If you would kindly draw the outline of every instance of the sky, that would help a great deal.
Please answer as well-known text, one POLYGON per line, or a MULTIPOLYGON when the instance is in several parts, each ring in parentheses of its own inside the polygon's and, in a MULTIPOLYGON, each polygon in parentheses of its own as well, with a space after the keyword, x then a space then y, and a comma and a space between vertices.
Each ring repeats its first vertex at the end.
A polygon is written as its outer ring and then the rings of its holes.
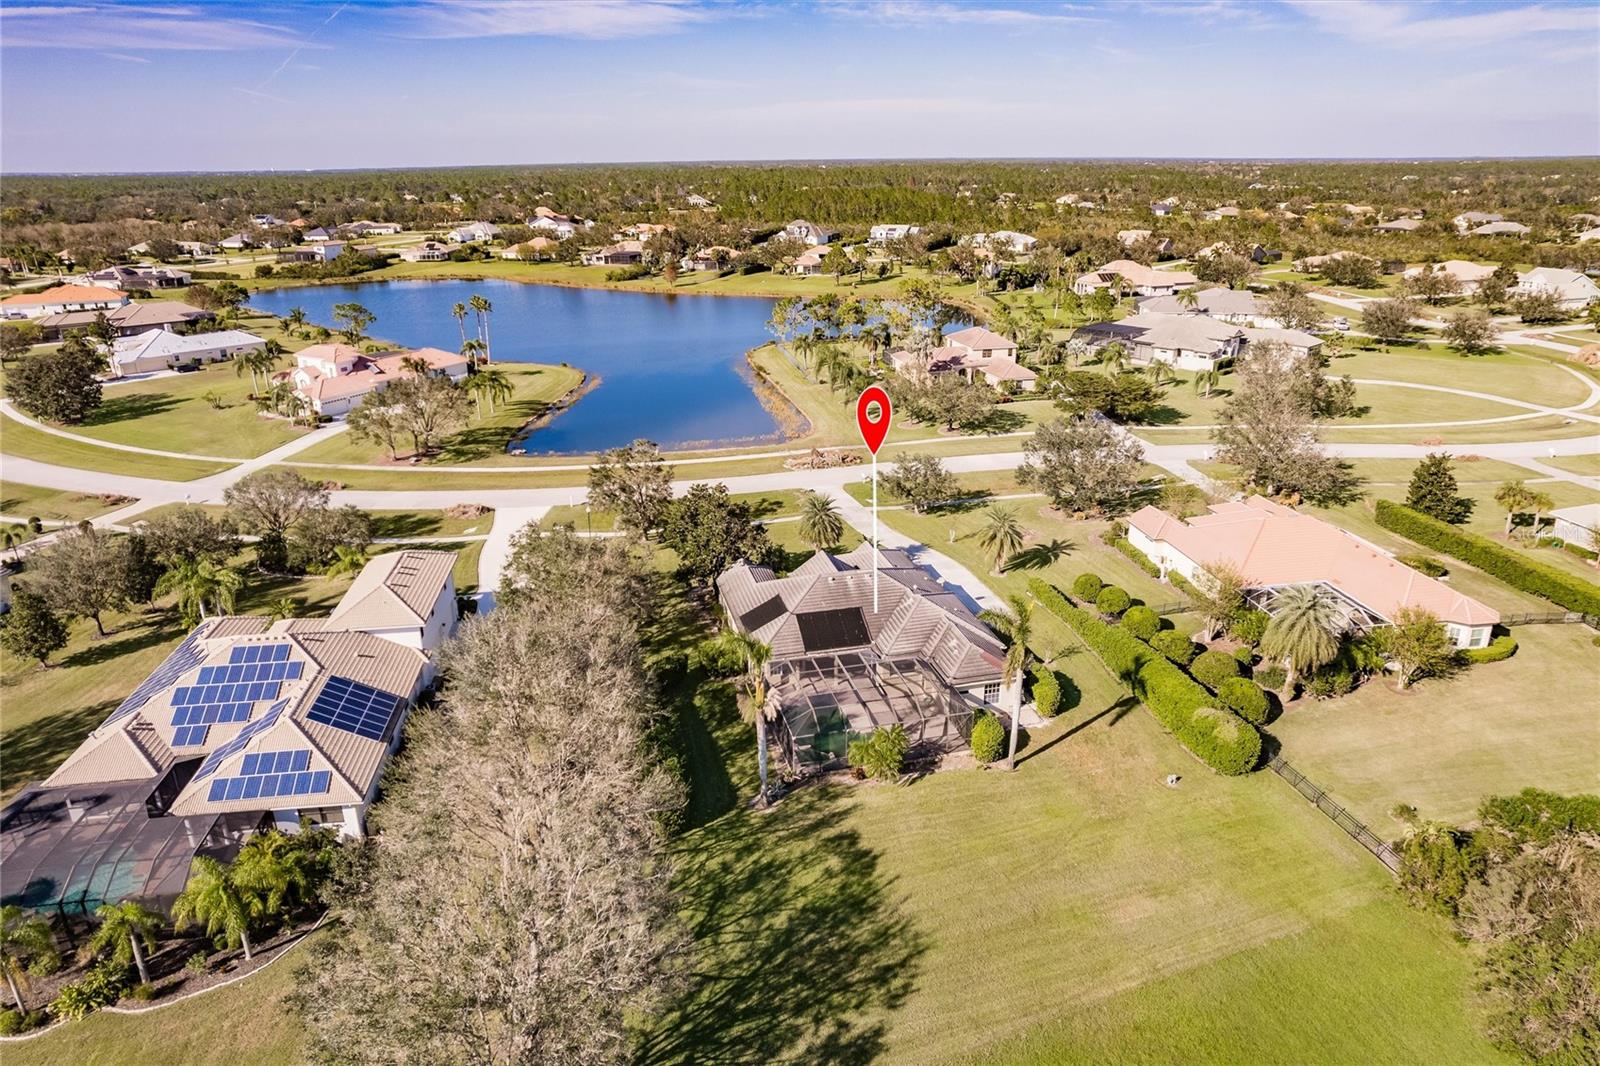
POLYGON ((970 157, 1399 158, 1600 154, 1600 3, 1171 0, 1115 3, 1000 0, 817 0, 369 0, 365 2, 43 3, 9 0, 0 9, 0 171, 11 173, 290 169, 633 161, 970 157))

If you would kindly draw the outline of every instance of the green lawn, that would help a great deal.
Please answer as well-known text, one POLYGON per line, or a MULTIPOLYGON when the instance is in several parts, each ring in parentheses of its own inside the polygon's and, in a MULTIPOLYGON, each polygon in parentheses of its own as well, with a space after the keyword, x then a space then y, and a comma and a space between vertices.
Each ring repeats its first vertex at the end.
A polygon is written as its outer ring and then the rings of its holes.
POLYGON ((286 420, 258 413, 249 396, 253 388, 249 375, 237 376, 232 361, 207 366, 193 373, 163 377, 105 387, 102 406, 82 425, 71 427, 71 432, 116 443, 198 455, 251 458, 304 435, 308 430, 290 425, 286 420), (216 407, 205 394, 216 393, 216 407))
POLYGON ((230 464, 197 461, 139 454, 102 447, 84 440, 74 440, 43 432, 20 422, 6 414, 0 417, 0 449, 4 454, 55 465, 166 480, 189 481, 228 469, 230 464))
POLYGON ((105 502, 100 496, 83 494, 70 490, 55 489, 0 480, 0 514, 17 518, 38 517, 45 520, 64 520, 73 521, 94 517, 125 505, 105 502))
POLYGON ((1548 457, 1540 461, 1552 466, 1577 474, 1589 476, 1600 476, 1600 454, 1583 455, 1559 457, 1548 457))
MULTIPOLYGON (((520 457, 508 455, 505 448, 526 423, 546 412, 550 406, 580 384, 583 372, 571 367, 501 362, 493 365, 509 377, 515 390, 512 400, 501 403, 493 413, 487 410, 443 442, 431 464, 469 464, 516 465, 520 457)), ((384 446, 345 432, 297 454, 296 461, 326 463, 380 464, 390 462, 384 446)), ((407 456, 406 446, 401 442, 400 455, 407 456)))
POLYGON ((1414 804, 1425 817, 1460 823, 1471 820, 1481 798, 1532 786, 1566 793, 1600 791, 1600 711, 1594 681, 1600 674, 1600 650, 1592 645, 1593 633, 1582 625, 1534 625, 1514 629, 1520 650, 1508 661, 1474 666, 1447 680, 1426 680, 1403 694, 1387 682, 1371 682, 1347 697, 1324 701, 1302 700, 1269 726, 1290 762, 1383 835, 1397 835, 1400 828, 1388 815, 1397 802, 1414 804))
MULTIPOLYGON (((1486 459, 1472 461, 1457 461, 1454 468, 1460 485, 1490 485, 1496 487, 1505 481, 1536 479, 1543 477, 1539 472, 1508 462, 1486 459)), ((1375 485, 1407 485, 1419 461, 1408 459, 1354 459, 1348 461, 1358 476, 1375 485)), ((1233 482, 1237 476, 1237 468, 1219 462, 1200 460, 1189 464, 1209 475, 1225 482, 1233 482)))
MULTIPOLYGON (((570 504, 553 506, 540 524, 547 526, 570 525, 578 532, 611 532, 617 529, 615 512, 603 510, 588 510, 584 505, 570 504)), ((757 518, 769 520, 797 515, 804 490, 786 489, 760 492, 730 494, 730 499, 751 506, 757 518)))

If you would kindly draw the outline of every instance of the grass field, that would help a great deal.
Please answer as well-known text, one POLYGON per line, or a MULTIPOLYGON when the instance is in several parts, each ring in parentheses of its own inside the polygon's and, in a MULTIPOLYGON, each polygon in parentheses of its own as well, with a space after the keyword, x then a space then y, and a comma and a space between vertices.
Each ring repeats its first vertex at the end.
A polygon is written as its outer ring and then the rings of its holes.
MULTIPOLYGON (((540 524, 547 526, 570 525, 579 532, 611 532, 617 528, 615 512, 603 510, 588 510, 582 505, 558 505, 551 508, 540 524)), ((730 494, 730 499, 751 506, 757 518, 769 520, 797 515, 803 490, 785 490, 730 494)))
POLYGON ((54 489, 0 480, 0 514, 18 518, 38 517, 45 520, 79 520, 96 516, 118 508, 122 504, 107 504, 99 496, 83 494, 70 490, 54 489))
POLYGON ((0 416, 0 450, 5 454, 61 466, 177 481, 189 481, 228 469, 230 464, 146 455, 102 447, 86 441, 68 439, 35 429, 5 414, 0 416))
POLYGON ((258 413, 249 396, 253 388, 249 375, 238 376, 232 361, 207 366, 195 372, 105 387, 103 403, 82 425, 70 427, 70 432, 111 442, 198 455, 250 459, 307 433, 282 419, 258 413), (205 394, 216 393, 216 407, 205 394))
POLYGON ((1285 758, 1383 835, 1397 835, 1400 828, 1388 815, 1397 802, 1413 803, 1425 817, 1460 823, 1471 820, 1481 798, 1531 786, 1567 793, 1600 791, 1600 708, 1594 682, 1600 671, 1600 650, 1592 645, 1593 633, 1582 625, 1534 625, 1514 629, 1520 650, 1508 661, 1474 666, 1447 680, 1425 680, 1406 693, 1397 692, 1390 682, 1371 682, 1347 697, 1326 701, 1300 701, 1269 727, 1283 744, 1285 758))
POLYGON ((1590 476, 1600 476, 1600 454, 1545 458, 1541 460, 1547 464, 1569 472, 1590 476))

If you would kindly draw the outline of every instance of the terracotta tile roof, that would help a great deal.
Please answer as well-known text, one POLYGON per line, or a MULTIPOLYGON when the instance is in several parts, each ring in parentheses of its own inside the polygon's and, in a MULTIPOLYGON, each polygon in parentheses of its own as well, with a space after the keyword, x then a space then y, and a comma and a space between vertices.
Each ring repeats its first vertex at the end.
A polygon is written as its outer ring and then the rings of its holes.
POLYGON ((62 303, 104 303, 118 305, 128 303, 128 297, 120 293, 96 286, 76 285, 59 285, 34 293, 19 293, 0 300, 0 306, 32 306, 62 303))

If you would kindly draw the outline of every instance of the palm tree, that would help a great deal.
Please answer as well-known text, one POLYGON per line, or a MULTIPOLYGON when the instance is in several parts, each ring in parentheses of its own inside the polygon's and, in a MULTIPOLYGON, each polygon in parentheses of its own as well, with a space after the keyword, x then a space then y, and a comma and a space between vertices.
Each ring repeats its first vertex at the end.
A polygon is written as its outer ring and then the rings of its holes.
POLYGON ((0 970, 4 973, 18 1011, 24 1014, 28 1011, 20 989, 28 987, 28 973, 30 968, 39 964, 53 962, 57 955, 53 934, 47 920, 16 905, 0 906, 0 970))
POLYGON ((300 607, 297 601, 291 597, 281 597, 268 604, 268 615, 274 621, 289 619, 297 616, 300 607))
POLYGON ((488 400, 491 414, 499 403, 508 401, 515 395, 515 387, 507 374, 497 369, 478 370, 474 376, 483 379, 482 387, 488 400))
POLYGON ((1220 383, 1221 371, 1214 365, 1207 369, 1197 372, 1193 380, 1193 389, 1198 394, 1209 396, 1215 387, 1220 383))
POLYGON ((489 323, 489 317, 493 307, 490 301, 479 295, 475 294, 470 297, 469 303, 477 318, 478 337, 484 344, 485 362, 492 362, 492 353, 490 344, 489 323))
POLYGON ((802 540, 819 550, 841 543, 844 528, 838 509, 833 499, 819 492, 807 491, 802 494, 800 505, 800 533, 802 540))
POLYGON ((280 914, 286 904, 301 904, 313 897, 318 879, 318 855, 302 841, 276 830, 268 830, 253 836, 241 849, 231 868, 232 876, 241 889, 260 901, 260 913, 269 916, 280 914))
MULTIPOLYGON (((458 302, 453 305, 451 312, 452 316, 457 320, 463 346, 467 344, 467 337, 465 331, 465 321, 468 309, 464 303, 458 302)), ((465 348, 463 347, 463 354, 465 354, 465 348)))
POLYGON ((300 332, 307 324, 307 316, 303 308, 295 307, 290 309, 283 319, 286 331, 293 336, 299 336, 300 332))
POLYGON ((460 354, 466 357, 473 366, 477 366, 485 350, 484 342, 477 338, 473 338, 464 341, 460 350, 460 354))
POLYGON ((1176 295, 1176 302, 1187 311, 1193 311, 1197 309, 1199 304, 1199 299, 1198 292, 1191 288, 1179 291, 1176 295))
POLYGON ((1535 491, 1531 489, 1522 480, 1510 480, 1501 484, 1494 494, 1494 498, 1507 512, 1505 528, 1505 534, 1508 538, 1512 532, 1514 518, 1516 514, 1526 512, 1532 509, 1535 491))
POLYGON ((1112 341, 1100 350, 1099 359, 1101 365, 1105 367, 1108 375, 1113 376, 1122 371, 1126 366, 1130 357, 1126 347, 1119 341, 1112 341))
MULTIPOLYGON (((979 617, 1008 642, 1007 652, 1002 671, 1002 683, 1008 689, 1020 684, 1020 677, 1030 658, 1032 602, 1021 594, 1013 594, 1007 600, 1010 610, 985 610, 979 617)), ((1010 709, 1011 725, 1007 769, 1014 770, 1019 734, 1020 710, 1020 688, 1015 703, 1010 709)))
POLYGON ((758 743, 759 804, 765 806, 768 794, 768 760, 766 722, 772 711, 767 705, 768 690, 765 668, 772 651, 770 646, 749 635, 729 630, 718 638, 725 648, 733 649, 743 656, 746 670, 740 682, 746 696, 742 710, 747 720, 753 719, 756 726, 758 743))
POLYGON ((267 339, 258 353, 258 360, 264 374, 268 376, 281 360, 288 352, 281 343, 274 339, 267 339))
POLYGON ((1283 660, 1287 675, 1283 695, 1286 701, 1292 696, 1299 676, 1331 661, 1338 653, 1341 634, 1345 627, 1345 614, 1338 601, 1323 585, 1296 585, 1280 591, 1273 600, 1272 617, 1262 637, 1261 648, 1265 657, 1283 660))
POLYGON ((253 957, 248 931, 251 919, 259 908, 259 902, 235 878, 232 870, 211 856, 196 856, 192 862, 189 880, 182 893, 174 903, 172 911, 176 929, 180 931, 192 923, 204 923, 207 934, 214 938, 221 935, 228 946, 242 945, 245 962, 253 957))
POLYGON ((1014 510, 990 506, 987 511, 987 518, 977 535, 979 545, 993 557, 992 573, 999 574, 1004 561, 1014 555, 1023 548, 1027 534, 1014 510))
POLYGON ((21 524, 13 524, 0 531, 0 544, 3 548, 12 551, 13 562, 20 558, 20 545, 29 538, 27 527, 21 524))
POLYGON ((79 954, 84 961, 109 954, 113 961, 124 968, 131 964, 137 968, 141 983, 148 985, 151 981, 144 952, 154 951, 165 922, 161 914, 132 899, 114 904, 104 904, 95 911, 100 925, 79 954))
POLYGON ((164 573, 155 586, 156 595, 177 594, 177 607, 185 625, 191 627, 207 617, 206 610, 208 603, 213 603, 218 614, 228 614, 235 610, 237 595, 245 583, 242 573, 236 569, 209 559, 185 559, 164 573))
POLYGON ((332 577, 356 573, 362 570, 368 562, 368 556, 366 550, 344 545, 337 545, 334 550, 336 558, 323 569, 324 577, 332 577))

